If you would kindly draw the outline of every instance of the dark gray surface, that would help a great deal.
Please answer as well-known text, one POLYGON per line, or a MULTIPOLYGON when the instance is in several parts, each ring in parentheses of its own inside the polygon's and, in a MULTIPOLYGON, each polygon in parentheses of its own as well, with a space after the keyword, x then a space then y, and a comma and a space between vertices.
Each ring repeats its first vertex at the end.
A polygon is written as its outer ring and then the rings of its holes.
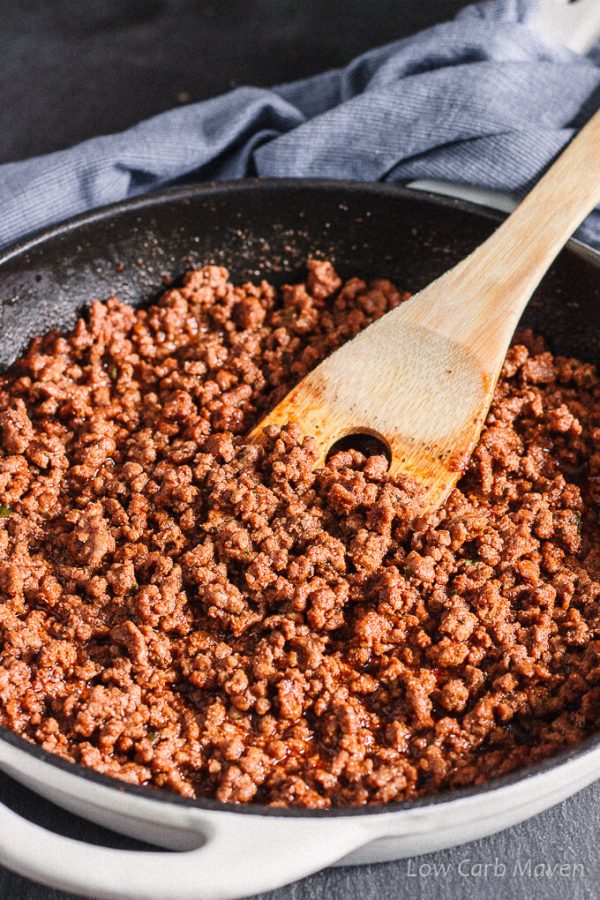
MULTIPOLYGON (((95 134, 113 131, 180 102, 201 99, 242 83, 267 84, 302 76, 345 62, 360 51, 445 18, 465 3, 458 0, 225 0, 26 0, 22 4, 0 0, 0 162, 58 149, 95 134)), ((321 897, 384 900, 391 898, 515 898, 597 898, 600 866, 596 847, 600 822, 600 786, 593 786, 551 811, 500 834, 469 845, 413 860, 367 867, 338 869, 315 875, 295 885, 262 896, 264 900, 314 900, 321 897), (487 875, 463 875, 467 858, 473 866, 489 864, 487 875), (536 877, 533 873, 538 862, 557 866, 536 877), (519 874, 518 865, 526 868, 531 859, 532 875, 519 874), (564 862, 568 874, 557 874, 564 862)), ((0 775, 0 799, 39 823, 70 836, 116 847, 141 846, 84 822, 60 810, 0 775)), ((65 900, 67 895, 41 887, 0 868, 0 900, 65 900)))
POLYGON ((384 43, 449 17, 466 2, 460 0, 204 0, 27 0, 0 0, 0 163, 62 148, 94 135, 120 130, 135 122, 183 102, 201 100, 241 84, 267 85, 303 77, 348 62, 352 57, 374 45, 384 43))

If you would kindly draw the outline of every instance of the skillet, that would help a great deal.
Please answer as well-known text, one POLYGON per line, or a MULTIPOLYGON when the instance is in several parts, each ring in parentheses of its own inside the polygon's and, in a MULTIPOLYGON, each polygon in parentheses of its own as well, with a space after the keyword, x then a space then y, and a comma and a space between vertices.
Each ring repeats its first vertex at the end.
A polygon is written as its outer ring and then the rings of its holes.
MULTIPOLYGON (((0 769, 70 811, 112 829, 182 853, 126 851, 87 845, 43 830, 0 804, 0 863, 27 876, 71 892, 109 898, 234 898, 274 888, 331 864, 377 862, 433 851, 492 833, 542 811, 593 781, 600 773, 600 736, 592 736, 576 748, 496 781, 430 798, 382 807, 324 811, 288 810, 185 799, 157 789, 128 785, 62 760, 0 727, 0 769)), ((313 253, 333 259, 341 276, 388 277, 407 290, 418 291, 489 236, 500 216, 467 203, 391 186, 332 181, 256 180, 179 188, 117 204, 52 228, 14 247, 0 257, 0 370, 13 362, 33 337, 53 327, 70 328, 89 301, 115 294, 136 306, 152 301, 160 293, 162 275, 178 277, 189 267, 210 262, 227 265, 234 280, 267 278, 277 284, 301 276, 305 258, 313 253)), ((535 294, 523 321, 546 336, 553 351, 600 361, 600 255, 572 240, 535 294)))

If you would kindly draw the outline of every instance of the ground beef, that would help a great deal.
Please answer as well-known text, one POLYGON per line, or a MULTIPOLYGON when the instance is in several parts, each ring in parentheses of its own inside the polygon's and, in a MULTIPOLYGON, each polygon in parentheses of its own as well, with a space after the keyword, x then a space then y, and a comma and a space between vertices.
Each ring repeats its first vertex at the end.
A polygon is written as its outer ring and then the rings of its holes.
POLYGON ((313 443, 294 426, 269 431, 262 447, 245 444, 244 435, 319 360, 406 297, 387 281, 340 280, 328 262, 309 262, 307 282, 276 290, 268 284, 233 286, 225 269, 212 266, 189 272, 181 288, 168 290, 150 309, 135 310, 115 299, 94 304, 68 337, 54 333, 38 339, 0 380, 0 723, 51 752, 121 779, 230 802, 321 808, 399 801, 497 777, 576 744, 600 725, 599 599, 600 595, 600 382, 592 365, 549 354, 540 338, 523 333, 510 350, 478 448, 464 477, 442 510, 425 517, 415 485, 388 477, 385 458, 345 449, 315 472, 313 443))

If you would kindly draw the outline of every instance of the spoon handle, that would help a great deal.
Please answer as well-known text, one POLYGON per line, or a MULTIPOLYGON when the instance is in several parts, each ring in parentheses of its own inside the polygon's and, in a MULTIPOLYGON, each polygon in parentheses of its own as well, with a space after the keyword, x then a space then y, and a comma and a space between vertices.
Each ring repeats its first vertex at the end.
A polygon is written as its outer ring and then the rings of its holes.
POLYGON ((489 243, 498 242, 498 247, 511 253, 515 262, 527 266, 536 284, 547 267, 582 221, 600 201, 600 109, 575 137, 511 215, 496 232, 489 243))
POLYGON ((414 313, 420 324, 470 347, 487 369, 495 370, 499 356, 503 357, 522 312, 536 287, 564 244, 587 215, 600 201, 600 111, 598 111, 572 141, 512 214, 473 253, 419 294, 419 310, 415 304, 414 313), (429 297, 431 302, 424 308, 423 300, 429 297))

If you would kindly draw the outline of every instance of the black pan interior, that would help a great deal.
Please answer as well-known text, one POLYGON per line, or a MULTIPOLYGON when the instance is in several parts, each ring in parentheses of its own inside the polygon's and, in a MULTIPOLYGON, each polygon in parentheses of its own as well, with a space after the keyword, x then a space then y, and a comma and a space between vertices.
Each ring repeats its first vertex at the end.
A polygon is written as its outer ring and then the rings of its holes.
MULTIPOLYGON (((349 182, 257 181, 179 189, 149 198, 117 205, 48 232, 0 257, 0 370, 13 362, 32 337, 54 327, 72 327, 79 311, 93 299, 115 295, 138 306, 151 300, 161 291, 163 276, 178 277, 189 265, 214 262, 226 264, 235 280, 256 280, 264 276, 279 282, 300 276, 307 256, 313 254, 334 259, 342 275, 383 276, 395 280, 402 289, 419 290, 477 246, 495 227, 499 216, 479 210, 472 205, 398 188, 349 182)), ((600 357, 600 284, 598 256, 573 244, 560 257, 527 310, 525 321, 547 337, 553 350, 594 361, 600 357)))
MULTIPOLYGON (((178 189, 135 201, 118 204, 47 231, 0 256, 0 371, 12 363, 33 337, 53 328, 69 328, 89 301, 115 295, 137 306, 154 300, 164 286, 162 277, 177 278, 190 266, 211 262, 226 265, 235 280, 255 280, 266 277, 277 283, 301 276, 305 259, 312 254, 333 259, 341 275, 391 277, 402 289, 419 290, 471 251, 494 230, 501 216, 466 203, 395 187, 355 183, 283 180, 242 182, 178 189)), ((523 322, 546 336, 553 351, 600 362, 600 255, 572 241, 556 262, 527 309, 523 322)), ((233 810, 238 813, 289 816, 351 816, 440 803, 494 789, 534 775, 585 753, 600 742, 597 735, 589 738, 578 747, 493 782, 419 800, 380 807, 324 811, 269 809, 253 805, 242 808, 209 800, 189 800, 164 791, 128 785, 60 759, 0 727, 1 739, 53 765, 123 792, 148 796, 171 803, 233 810)))

